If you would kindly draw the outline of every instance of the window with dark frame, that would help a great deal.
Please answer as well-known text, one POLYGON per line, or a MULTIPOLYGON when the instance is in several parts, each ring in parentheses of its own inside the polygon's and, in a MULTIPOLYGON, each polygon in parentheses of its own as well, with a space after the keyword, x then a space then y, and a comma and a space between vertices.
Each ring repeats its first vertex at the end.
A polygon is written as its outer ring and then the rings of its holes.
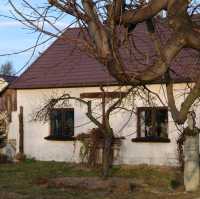
POLYGON ((168 139, 168 108, 166 107, 140 107, 137 109, 138 123, 138 138, 164 138, 168 139))
POLYGON ((60 109, 53 109, 50 114, 50 136, 54 137, 63 138, 70 138, 74 136, 74 109, 72 108, 64 108, 60 109))

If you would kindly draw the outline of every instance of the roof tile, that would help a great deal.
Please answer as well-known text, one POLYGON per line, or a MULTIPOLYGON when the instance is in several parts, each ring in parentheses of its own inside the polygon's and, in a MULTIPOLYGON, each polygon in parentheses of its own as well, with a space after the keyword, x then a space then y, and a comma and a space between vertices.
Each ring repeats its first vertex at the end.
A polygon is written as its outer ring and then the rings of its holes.
MULTIPOLYGON (((80 86, 87 86, 103 84, 114 84, 117 82, 108 73, 105 66, 99 63, 96 59, 91 57, 84 51, 80 50, 76 44, 66 39, 64 42, 63 38, 73 36, 75 40, 79 34, 79 28, 74 28, 69 30, 68 30, 58 39, 12 84, 11 88, 21 89, 42 88, 50 88, 80 86)), ((140 23, 136 28, 132 35, 132 40, 134 40, 134 45, 136 46, 131 53, 126 49, 121 49, 121 54, 124 61, 129 72, 135 72, 142 71, 157 58, 153 47, 153 43, 147 34, 145 25, 140 23)), ((189 49, 184 49, 177 57, 172 64, 173 75, 174 79, 180 79, 183 81, 189 78, 194 78, 196 71, 200 71, 200 62, 199 53, 189 49)), ((157 31, 161 34, 161 39, 166 41, 170 34, 170 32, 163 26, 157 26, 157 31)))

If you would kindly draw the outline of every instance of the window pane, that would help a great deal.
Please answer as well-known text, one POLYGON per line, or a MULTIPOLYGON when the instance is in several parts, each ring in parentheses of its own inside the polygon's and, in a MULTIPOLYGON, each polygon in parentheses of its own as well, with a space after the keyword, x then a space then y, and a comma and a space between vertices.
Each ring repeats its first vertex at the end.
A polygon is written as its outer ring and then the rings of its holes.
POLYGON ((150 136, 152 135, 153 126, 152 125, 152 111, 151 109, 147 109, 140 112, 140 129, 141 137, 150 136))
POLYGON ((51 114, 51 134, 57 136, 63 135, 62 134, 62 112, 59 110, 53 110, 51 114))
POLYGON ((167 133, 168 119, 168 111, 164 109, 159 109, 161 110, 158 110, 154 113, 156 114, 155 117, 156 118, 155 125, 155 129, 157 133, 157 136, 162 137, 166 137, 167 139, 168 135, 167 133))
POLYGON ((145 111, 141 111, 139 116, 140 122, 140 135, 141 137, 145 137, 145 111))
POLYGON ((151 136, 153 132, 152 116, 152 111, 150 108, 149 110, 145 110, 145 136, 151 136))
POLYGON ((69 136, 69 137, 74 135, 74 111, 72 110, 68 110, 64 112, 64 117, 63 128, 63 132, 64 136, 69 136))
POLYGON ((140 137, 159 137, 168 138, 168 110, 164 108, 154 107, 156 108, 151 107, 148 107, 144 108, 140 108, 139 111, 139 119, 140 137))

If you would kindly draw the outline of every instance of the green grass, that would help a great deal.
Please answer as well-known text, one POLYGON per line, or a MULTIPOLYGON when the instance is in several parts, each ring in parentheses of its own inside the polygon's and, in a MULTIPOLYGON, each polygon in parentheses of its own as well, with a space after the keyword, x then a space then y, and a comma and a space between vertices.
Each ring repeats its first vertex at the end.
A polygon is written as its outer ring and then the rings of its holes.
POLYGON ((58 177, 73 176, 95 176, 99 173, 91 170, 87 170, 79 169, 73 165, 64 163, 53 162, 49 162, 37 161, 28 160, 24 162, 17 164, 0 164, 0 191, 5 192, 13 192, 18 193, 24 195, 35 195, 39 196, 45 194, 57 194, 62 195, 62 192, 59 190, 50 189, 46 189, 37 185, 37 181, 41 179, 49 179, 58 177))
POLYGON ((184 193, 182 183, 182 176, 180 172, 175 169, 143 166, 124 166, 120 167, 116 166, 110 171, 110 177, 117 177, 120 179, 132 179, 144 188, 138 189, 134 193, 127 191, 121 191, 113 189, 99 190, 94 191, 77 188, 58 188, 41 186, 38 182, 42 180, 48 180, 63 177, 93 177, 100 176, 100 169, 92 170, 80 165, 71 164, 54 162, 48 162, 29 160, 24 161, 26 162, 15 164, 0 164, 0 199, 19 199, 23 198, 30 199, 37 199, 35 198, 44 199, 94 199, 110 199, 115 198, 126 199, 143 198, 148 199, 165 198, 179 199, 179 195, 181 199, 197 197, 199 193, 188 194, 184 193))

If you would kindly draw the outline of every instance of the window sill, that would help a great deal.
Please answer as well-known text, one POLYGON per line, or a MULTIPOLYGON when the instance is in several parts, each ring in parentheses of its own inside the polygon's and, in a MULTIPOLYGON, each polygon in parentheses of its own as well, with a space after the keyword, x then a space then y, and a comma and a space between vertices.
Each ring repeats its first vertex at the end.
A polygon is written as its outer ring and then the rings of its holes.
POLYGON ((133 137, 132 142, 146 142, 161 143, 167 143, 171 142, 169 138, 165 138, 159 137, 149 136, 151 137, 142 137, 134 138, 133 137))
POLYGON ((57 136, 53 136, 51 135, 44 138, 44 139, 48 140, 57 141, 73 141, 77 139, 75 137, 71 137, 57 136))

